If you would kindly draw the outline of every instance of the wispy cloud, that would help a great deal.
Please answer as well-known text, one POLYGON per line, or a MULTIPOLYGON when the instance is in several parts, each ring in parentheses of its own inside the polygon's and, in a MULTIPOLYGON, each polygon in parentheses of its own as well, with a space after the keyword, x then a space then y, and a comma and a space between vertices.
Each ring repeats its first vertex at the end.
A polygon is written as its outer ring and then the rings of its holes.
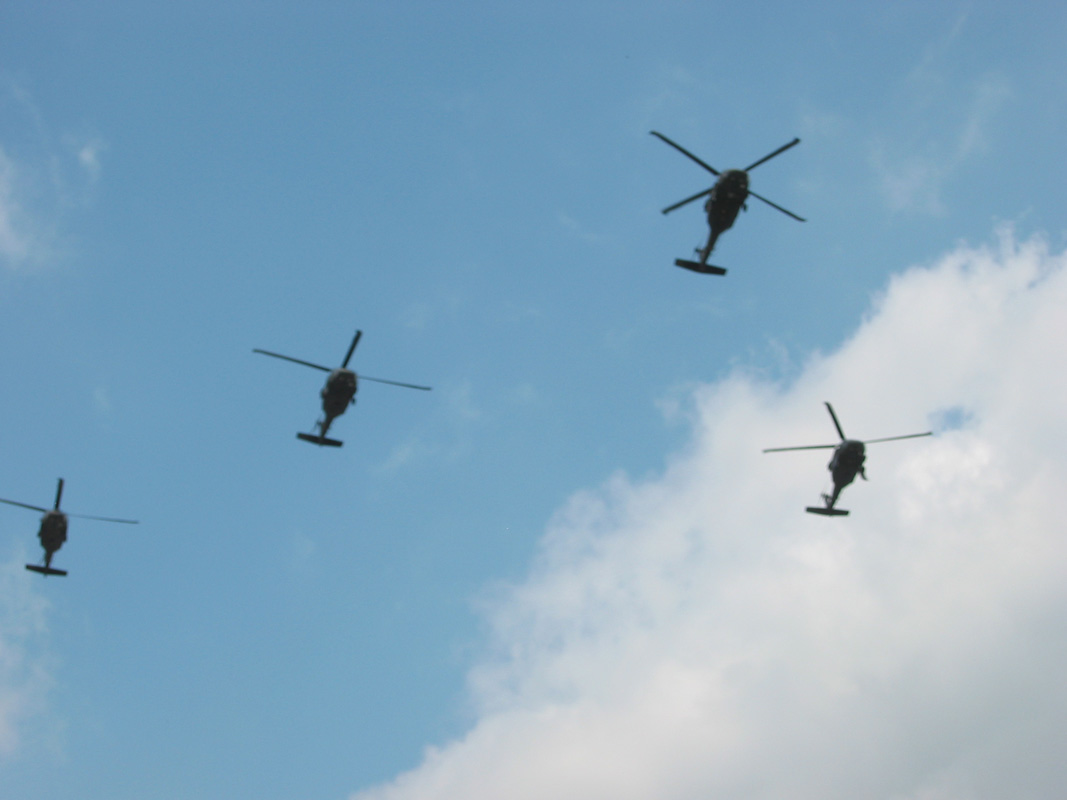
POLYGON ((418 437, 412 436, 393 447, 386 459, 376 468, 379 473, 393 473, 409 465, 434 454, 436 450, 418 437))
POLYGON ((691 392, 693 435, 661 476, 639 483, 617 474, 599 489, 577 493, 551 522, 528 578, 483 600, 492 642, 468 679, 476 720, 466 737, 428 750, 419 766, 383 785, 357 793, 359 800, 631 799, 876 797, 903 800, 1057 797, 1067 779, 1059 736, 1067 703, 1061 661, 1067 629, 1067 494, 1067 428, 1063 344, 1067 339, 1067 257, 1049 254, 1039 239, 1019 244, 1005 231, 996 247, 956 250, 934 266, 898 274, 847 344, 828 356, 813 358, 787 387, 743 373, 691 392), (936 438, 871 446, 867 463, 871 482, 848 487, 841 500, 853 516, 830 520, 802 513, 827 482, 826 453, 760 454, 761 447, 829 441, 836 437, 821 402, 831 399, 848 434, 873 437, 894 435, 952 418, 936 438))
POLYGON ((102 140, 98 138, 93 138, 86 141, 72 140, 78 163, 90 181, 94 182, 99 179, 102 171, 102 155, 106 147, 102 140))
POLYGON ((18 750, 26 727, 31 726, 44 711, 47 696, 52 684, 50 665, 43 643, 47 633, 48 601, 35 591, 24 568, 25 554, 20 552, 11 560, 0 565, 0 759, 14 755, 18 750))
POLYGON ((441 322, 454 320, 457 316, 463 313, 466 306, 466 299, 462 294, 455 292, 446 292, 436 296, 431 300, 418 300, 414 301, 401 310, 398 316, 400 323, 409 328, 421 331, 441 322))
POLYGON ((580 240, 589 244, 599 244, 606 240, 604 236, 591 230, 585 225, 569 214, 560 210, 557 214, 557 220, 561 227, 580 240))
POLYGON ((455 417, 467 421, 473 421, 479 419, 482 415, 482 411, 475 401, 473 385, 468 381, 463 381, 458 384, 445 388, 443 392, 445 397, 445 401, 450 411, 455 417))
POLYGON ((895 118, 888 130, 871 141, 870 159, 889 207, 894 211, 913 211, 937 216, 946 212, 942 198, 943 186, 965 163, 987 152, 990 129, 1012 96, 1012 88, 1006 76, 995 71, 976 76, 951 76, 951 54, 966 28, 967 14, 962 13, 948 32, 928 45, 919 61, 903 81, 889 110, 895 118))
POLYGON ((0 102, 8 113, 5 142, 0 142, 0 267, 22 268, 47 262, 61 252, 59 231, 63 214, 72 208, 86 206, 91 200, 93 188, 102 174, 105 144, 99 136, 71 135, 55 137, 50 134, 42 115, 28 92, 15 82, 0 73, 0 102))
POLYGON ((33 250, 34 240, 27 217, 17 198, 17 171, 14 163, 0 146, 0 261, 9 266, 18 266, 27 260, 33 250))
MULTIPOLYGON (((928 113, 944 122, 946 115, 957 117, 943 127, 930 130, 927 126, 893 137, 880 137, 871 143, 871 162, 879 177, 882 190, 891 209, 898 212, 908 210, 935 215, 944 214, 945 208, 941 197, 944 183, 967 162, 987 152, 989 127, 1011 96, 1010 85, 1004 76, 990 73, 968 87, 965 107, 960 108, 960 99, 946 93, 941 99, 946 108, 928 113)), ((917 116, 928 112, 917 110, 917 116)))

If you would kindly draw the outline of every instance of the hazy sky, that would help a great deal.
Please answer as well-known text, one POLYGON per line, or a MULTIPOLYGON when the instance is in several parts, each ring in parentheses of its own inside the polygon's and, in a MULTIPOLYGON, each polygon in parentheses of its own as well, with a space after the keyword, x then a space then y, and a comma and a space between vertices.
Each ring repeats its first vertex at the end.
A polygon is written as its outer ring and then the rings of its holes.
POLYGON ((181 4, 8 3, 0 6, 0 402, 0 497, 49 506, 62 475, 66 511, 142 520, 136 528, 74 519, 56 562, 70 577, 45 580, 22 567, 40 560, 35 512, 0 506, 0 796, 24 798, 348 798, 363 800, 553 798, 986 800, 1054 797, 1067 782, 1062 749, 1067 649, 1065 271, 1067 14, 1059 5, 944 4, 466 3, 181 4), (707 236, 698 203, 665 217, 658 210, 711 184, 710 175, 651 136, 659 129, 719 169, 746 165, 799 135, 802 144, 752 172, 752 189, 808 219, 801 224, 754 200, 715 249, 727 278, 702 277, 673 267, 707 236), (251 353, 257 347, 336 366, 357 328, 365 331, 351 366, 372 376, 434 386, 430 394, 368 383, 332 431, 346 446, 325 451, 295 439, 316 421, 323 373, 251 353), (867 476, 843 492, 844 520, 803 514, 829 486, 826 451, 762 455, 762 448, 834 441, 828 399, 849 436, 872 438, 935 429, 935 438, 871 445, 867 476))

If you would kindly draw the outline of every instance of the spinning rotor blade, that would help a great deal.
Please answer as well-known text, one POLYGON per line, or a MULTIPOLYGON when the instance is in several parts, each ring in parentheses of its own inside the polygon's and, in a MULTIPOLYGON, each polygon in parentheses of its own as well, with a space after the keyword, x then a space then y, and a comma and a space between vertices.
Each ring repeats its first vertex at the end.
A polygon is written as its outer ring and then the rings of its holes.
POLYGON ((314 368, 323 371, 332 372, 332 368, 326 367, 316 364, 287 356, 260 349, 254 349, 253 352, 259 353, 296 363, 314 368))
POLYGON ((901 436, 889 437, 871 440, 864 440, 864 444, 877 443, 881 442, 915 438, 930 436, 934 433, 932 431, 921 433, 901 436))
POLYGON ((50 510, 44 508, 22 503, 16 501, 12 501, 4 499, 0 499, 0 502, 33 510, 46 513, 50 510))
POLYGON ((657 131, 650 131, 650 133, 660 139, 697 163, 714 175, 719 176, 719 172, 699 158, 682 147, 657 131))
POLYGON ((838 433, 842 441, 845 441, 847 438, 843 432, 838 420, 830 403, 828 402, 824 402, 829 412, 838 433))
POLYGON ((743 170, 746 172, 750 171, 756 167, 780 154, 794 146, 800 142, 800 138, 795 138, 794 140, 778 149, 747 167, 743 170))
POLYGON ((416 385, 371 377, 360 374, 358 376, 358 380, 365 380, 392 385, 408 388, 429 391, 433 388, 432 387, 416 385))
POLYGON ((778 452, 802 450, 825 449, 833 449, 839 446, 831 443, 830 445, 818 445, 793 447, 775 448, 764 449, 762 452, 766 453, 773 452, 778 452))
POLYGON ((662 210, 662 214, 666 214, 676 209, 711 193, 713 187, 712 187, 688 198, 672 205, 662 210))
POLYGON ((749 190, 748 194, 758 199, 785 214, 801 222, 805 222, 807 220, 765 198, 750 190, 749 190))
POLYGON ((353 340, 341 366, 342 369, 347 368, 349 361, 353 354, 360 339, 362 332, 357 329, 353 340))
POLYGON ((77 514, 67 514, 67 516, 77 518, 128 524, 139 524, 139 521, 125 519, 101 517, 97 516, 77 514))
POLYGON ((59 510, 60 502, 63 490, 64 484, 64 480, 59 477, 58 482, 57 491, 54 506, 54 510, 59 510))

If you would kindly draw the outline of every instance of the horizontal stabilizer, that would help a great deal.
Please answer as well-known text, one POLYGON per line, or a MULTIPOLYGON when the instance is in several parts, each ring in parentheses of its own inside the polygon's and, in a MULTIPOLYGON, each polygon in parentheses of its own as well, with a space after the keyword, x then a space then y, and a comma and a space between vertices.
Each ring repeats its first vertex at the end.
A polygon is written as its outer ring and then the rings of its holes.
POLYGON ((28 570, 40 573, 40 574, 49 575, 66 576, 68 571, 43 566, 26 564, 25 567, 28 570))
POLYGON ((807 507, 806 512, 826 516, 847 516, 850 511, 841 509, 822 507, 807 507))
POLYGON ((726 275, 726 269, 720 267, 702 263, 680 259, 675 259, 675 265, 701 274, 722 275, 726 275))
POLYGON ((328 438, 327 437, 304 433, 297 433, 297 438, 309 442, 323 446, 340 447, 344 444, 342 441, 328 438))

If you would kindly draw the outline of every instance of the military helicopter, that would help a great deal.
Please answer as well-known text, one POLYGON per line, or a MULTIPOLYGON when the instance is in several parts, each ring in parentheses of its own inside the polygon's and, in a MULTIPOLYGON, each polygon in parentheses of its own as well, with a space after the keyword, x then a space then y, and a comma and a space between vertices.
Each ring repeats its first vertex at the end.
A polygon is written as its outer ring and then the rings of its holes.
POLYGON ((67 576, 67 571, 50 567, 54 553, 60 549, 67 538, 68 517, 72 517, 128 524, 139 524, 133 520, 64 513, 59 508, 64 485, 64 478, 59 478, 53 510, 0 498, 0 502, 41 512, 45 515, 42 519, 38 535, 45 554, 43 565, 26 564, 25 569, 47 575, 67 576))
POLYGON ((666 208, 661 213, 666 214, 706 195, 705 209, 710 229, 709 237, 703 249, 699 251, 699 262, 676 258, 675 265, 701 274, 726 275, 726 269, 707 263, 718 237, 732 226, 741 208, 747 209, 746 199, 750 195, 791 217, 802 222, 806 220, 748 189, 748 172, 799 143, 800 139, 796 139, 751 164, 743 170, 731 169, 721 173, 664 135, 656 131, 651 133, 689 158, 718 178, 713 186, 666 208))
POLYGON ((823 494, 824 507, 807 507, 806 512, 828 516, 847 516, 850 511, 834 508, 835 504, 842 489, 854 481, 858 473, 862 479, 867 480, 864 469, 865 451, 865 444, 930 436, 932 432, 928 432, 863 441, 847 439, 830 403, 825 403, 842 442, 836 444, 764 449, 763 453, 815 449, 833 449, 834 453, 828 465, 834 484, 832 494, 823 494))
MULTIPOLYGON (((357 330, 341 366, 334 369, 269 351, 258 349, 252 351, 307 366, 329 373, 326 383, 320 393, 322 400, 324 416, 316 424, 319 430, 319 434, 297 433, 299 439, 323 446, 339 447, 343 445, 342 441, 325 437, 334 419, 344 413, 350 404, 354 404, 357 387, 357 374, 346 368, 363 332, 357 330)), ((427 391, 432 387, 414 385, 360 375, 359 379, 427 391)))

